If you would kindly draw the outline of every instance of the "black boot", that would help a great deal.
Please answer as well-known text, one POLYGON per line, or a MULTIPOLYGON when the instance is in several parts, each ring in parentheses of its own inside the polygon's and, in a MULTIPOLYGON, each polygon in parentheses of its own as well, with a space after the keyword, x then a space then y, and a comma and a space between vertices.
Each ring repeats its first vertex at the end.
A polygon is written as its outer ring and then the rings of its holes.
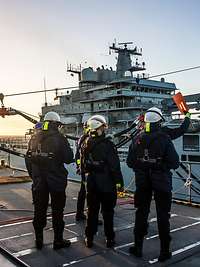
POLYGON ((139 238, 135 237, 135 243, 133 247, 132 245, 129 249, 129 253, 134 255, 135 256, 139 258, 142 257, 143 242, 143 238, 139 238))
POLYGON ((63 248, 66 248, 70 246, 71 245, 71 241, 69 240, 67 240, 63 239, 63 237, 64 223, 63 226, 59 228, 54 228, 54 236, 53 249, 55 250, 63 248))
POLYGON ((93 237, 86 237, 85 239, 85 243, 86 247, 91 248, 92 248, 93 244, 93 237))
POLYGON ((63 240, 54 240, 53 247, 54 250, 57 250, 62 248, 66 248, 70 246, 71 245, 71 241, 69 240, 61 239, 63 240))
POLYGON ((160 254, 158 258, 159 263, 160 262, 163 262, 171 258, 172 256, 172 254, 170 250, 170 242, 171 238, 168 242, 164 241, 163 243, 161 240, 161 249, 160 254))
POLYGON ((42 249, 43 245, 43 231, 36 231, 35 234, 36 239, 35 240, 36 248, 38 249, 42 249))
POLYGON ((139 258, 142 257, 142 251, 138 246, 137 248, 134 244, 134 246, 131 246, 129 249, 129 253, 134 255, 135 256, 139 258))
POLYGON ((115 239, 114 238, 112 239, 107 239, 106 242, 106 247, 108 248, 112 248, 115 244, 115 239))

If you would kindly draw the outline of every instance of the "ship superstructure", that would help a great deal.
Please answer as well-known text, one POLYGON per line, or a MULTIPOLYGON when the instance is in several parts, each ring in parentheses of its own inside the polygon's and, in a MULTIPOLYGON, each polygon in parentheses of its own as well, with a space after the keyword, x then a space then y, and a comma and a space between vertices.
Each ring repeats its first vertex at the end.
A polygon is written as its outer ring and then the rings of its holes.
POLYGON ((43 114, 51 110, 58 112, 64 119, 66 124, 68 124, 67 131, 73 133, 79 133, 83 123, 90 116, 97 113, 103 115, 107 118, 110 128, 112 132, 123 128, 135 119, 135 117, 145 110, 154 105, 161 108, 161 102, 165 99, 170 99, 172 94, 174 94, 176 87, 174 83, 165 82, 163 77, 160 81, 148 79, 148 76, 144 73, 145 69, 145 62, 139 63, 139 57, 142 56, 142 49, 137 48, 136 46, 132 47, 133 43, 132 42, 120 43, 117 46, 114 42, 109 48, 111 52, 117 53, 117 64, 115 70, 103 66, 99 67, 95 70, 91 67, 85 68, 79 67, 75 68, 71 65, 67 65, 67 71, 73 74, 78 74, 79 81, 79 85, 77 89, 58 96, 60 104, 51 106, 45 106, 41 109, 43 114))

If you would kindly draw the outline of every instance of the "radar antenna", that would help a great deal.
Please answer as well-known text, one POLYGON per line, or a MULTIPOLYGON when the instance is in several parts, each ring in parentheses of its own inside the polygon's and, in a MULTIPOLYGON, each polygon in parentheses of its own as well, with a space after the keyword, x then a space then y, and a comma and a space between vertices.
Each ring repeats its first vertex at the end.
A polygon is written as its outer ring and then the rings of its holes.
POLYGON ((132 48, 128 48, 128 45, 133 45, 133 42, 122 42, 118 43, 118 47, 115 42, 109 48, 110 51, 113 51, 118 54, 118 56, 116 68, 116 74, 117 78, 124 78, 125 76, 125 74, 128 70, 131 74, 131 78, 133 76, 132 73, 136 71, 142 71, 146 70, 144 61, 141 65, 138 61, 138 58, 136 58, 135 62, 132 63, 131 56, 142 56, 142 49, 140 49, 136 46, 132 48))

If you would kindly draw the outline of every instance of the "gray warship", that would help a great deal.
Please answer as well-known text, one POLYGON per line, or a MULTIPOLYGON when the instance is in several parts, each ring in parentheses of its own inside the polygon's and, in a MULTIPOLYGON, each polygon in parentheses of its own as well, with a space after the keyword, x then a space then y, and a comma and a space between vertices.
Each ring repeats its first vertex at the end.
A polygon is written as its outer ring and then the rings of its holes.
POLYGON ((135 46, 130 50, 127 45, 132 45, 132 41, 125 43, 119 43, 119 47, 114 43, 109 48, 111 53, 112 51, 117 54, 117 61, 116 70, 103 66, 99 67, 95 70, 91 67, 86 68, 76 67, 70 64, 67 65, 67 71, 73 75, 78 74, 79 85, 76 90, 68 91, 56 96, 59 100, 59 105, 42 106, 42 112, 43 114, 51 110, 58 112, 61 116, 65 118, 64 122, 70 126, 66 128, 67 133, 75 133, 79 134, 82 129, 82 124, 92 115, 97 113, 105 116, 109 124, 109 128, 112 133, 124 128, 130 123, 143 111, 155 105, 161 108, 163 99, 170 99, 171 95, 175 93, 176 87, 174 83, 165 82, 163 77, 160 81, 148 79, 148 75, 144 73, 145 69, 145 62, 139 63, 138 59, 142 54, 142 50, 135 46), (135 61, 131 61, 133 57, 135 61))
MULTIPOLYGON (((198 267, 200 255, 200 240, 199 236, 200 224, 199 198, 200 192, 199 165, 200 158, 199 149, 199 137, 200 133, 198 115, 198 111, 194 111, 191 127, 185 135, 174 142, 179 153, 181 161, 181 167, 173 174, 174 198, 171 214, 172 258, 163 264, 158 263, 159 245, 155 204, 153 200, 149 220, 149 231, 145 239, 144 250, 144 256, 141 260, 129 255, 128 249, 133 243, 133 234, 135 211, 133 204, 134 178, 133 172, 127 167, 125 162, 129 143, 125 143, 118 150, 121 162, 122 171, 125 179, 126 191, 130 193, 122 198, 118 198, 114 220, 117 243, 113 249, 106 249, 102 225, 100 226, 92 249, 86 248, 84 244, 84 233, 85 223, 79 223, 75 221, 77 195, 80 187, 79 183, 80 179, 73 164, 66 167, 69 171, 69 180, 67 190, 67 200, 64 215, 65 226, 64 237, 71 240, 72 244, 70 248, 57 251, 52 250, 52 243, 53 235, 51 210, 48 209, 47 225, 44 231, 44 248, 40 251, 35 248, 33 227, 32 226, 33 210, 31 192, 31 183, 1 184, 0 191, 0 266, 49 267, 64 267, 68 266, 81 267, 94 267, 111 266, 115 267, 128 266, 187 266, 198 267)), ((58 112, 61 116, 65 125, 65 133, 76 137, 82 135, 82 126, 85 120, 90 116, 97 113, 106 116, 109 124, 110 133, 117 133, 130 127, 137 116, 142 112, 155 105, 163 109, 169 127, 178 127, 182 121, 180 114, 176 115, 176 109, 171 100, 172 96, 176 91, 175 83, 167 83, 163 78, 159 81, 153 80, 141 72, 145 71, 145 63, 139 64, 137 58, 142 55, 142 50, 136 47, 128 48, 133 43, 125 43, 117 45, 113 44, 109 49, 118 54, 117 70, 108 69, 102 66, 95 71, 91 68, 82 69, 68 65, 67 70, 73 74, 78 74, 79 84, 77 89, 58 96, 59 104, 50 106, 46 103, 42 109, 43 114, 51 110, 58 112), (131 59, 132 55, 135 59, 133 65, 131 59)), ((9 160, 12 168, 0 169, 0 181, 6 176, 13 180, 27 175, 18 139, 11 141, 1 138, 0 159, 5 159, 6 150, 9 154, 9 160), (9 141, 15 146, 15 151, 9 151, 9 141)), ((190 108, 198 110, 200 94, 186 96, 185 98, 190 108)), ((12 114, 18 114, 30 120, 27 116, 18 111, 12 109, 12 114)), ((72 148, 76 149, 75 141, 69 138, 72 148)), ((124 136, 119 136, 113 142, 119 142, 124 136)))
MULTIPOLYGON (((78 75, 79 86, 74 90, 65 92, 61 95, 55 95, 59 100, 59 104, 47 106, 47 102, 42 108, 42 115, 49 111, 55 111, 60 114, 65 125, 65 133, 80 136, 82 132, 83 123, 91 116, 98 113, 106 117, 109 125, 109 132, 113 134, 129 127, 138 115, 154 105, 162 109, 167 122, 165 123, 170 127, 179 127, 183 119, 180 114, 178 114, 175 106, 172 102, 172 96, 176 93, 177 89, 175 83, 166 82, 162 76, 160 80, 153 79, 145 73, 145 62, 140 63, 139 59, 142 55, 142 49, 134 46, 132 42, 127 42, 118 44, 114 43, 109 47, 109 54, 113 53, 117 54, 117 59, 116 70, 103 66, 99 67, 95 70, 91 67, 86 68, 76 67, 70 64, 67 65, 67 71, 74 75, 78 75)), ((174 143, 182 161, 179 169, 174 174, 173 179, 174 197, 179 199, 200 202, 199 191, 200 193, 199 164, 200 160, 199 151, 199 139, 200 121, 198 120, 198 113, 194 113, 193 117, 197 119, 193 119, 189 130, 184 136, 177 139, 174 143)), ((125 163, 130 142, 119 148, 118 151, 120 158, 122 171, 127 189, 134 191, 134 180, 132 170, 129 169, 125 163)), ((190 95, 185 97, 189 107, 194 111, 199 109, 199 104, 200 94, 190 95)), ((70 177, 77 179, 81 179, 76 174, 75 169, 75 165, 70 166, 70 177)), ((75 149, 75 142, 71 142, 74 149, 75 149)), ((114 141, 119 142, 116 138, 114 141)))

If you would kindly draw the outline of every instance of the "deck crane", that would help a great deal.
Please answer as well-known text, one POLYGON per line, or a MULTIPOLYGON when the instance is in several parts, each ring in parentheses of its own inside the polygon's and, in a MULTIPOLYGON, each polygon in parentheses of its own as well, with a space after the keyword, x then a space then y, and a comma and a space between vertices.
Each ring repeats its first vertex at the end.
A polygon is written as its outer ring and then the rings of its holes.
MULTIPOLYGON (((5 116, 18 115, 22 116, 24 118, 34 124, 35 124, 40 120, 37 120, 33 118, 28 114, 26 112, 20 111, 16 109, 12 108, 5 108, 3 100, 4 100, 4 96, 1 92, 0 95, 0 100, 1 104, 0 113, 0 117, 5 118, 5 116)), ((79 139, 79 137, 72 136, 70 135, 66 135, 66 137, 70 139, 75 140, 75 141, 79 139)), ((29 132, 24 136, 33 134, 33 130, 31 129, 29 129, 29 132)))
POLYGON ((22 111, 16 110, 18 109, 10 108, 6 108, 4 105, 4 101, 3 103, 4 97, 4 96, 1 92, 0 95, 1 106, 0 111, 0 116, 4 118, 5 116, 18 115, 22 116, 24 118, 34 124, 35 124, 39 121, 35 119, 29 116, 29 115, 22 111))

